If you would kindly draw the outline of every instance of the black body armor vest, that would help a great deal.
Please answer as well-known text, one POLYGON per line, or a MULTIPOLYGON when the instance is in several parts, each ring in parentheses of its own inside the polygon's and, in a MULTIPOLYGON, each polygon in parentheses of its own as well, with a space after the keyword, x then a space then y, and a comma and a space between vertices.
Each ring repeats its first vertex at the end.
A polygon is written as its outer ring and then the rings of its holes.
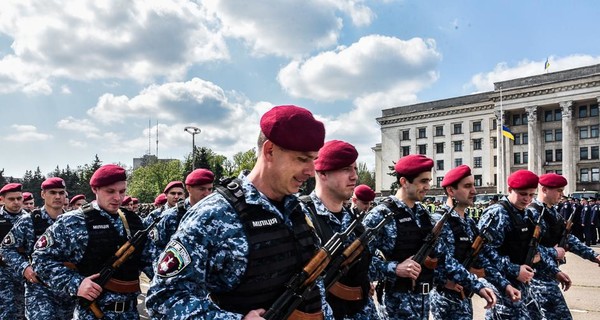
MULTIPOLYGON (((13 226, 13 225, 12 221, 8 218, 4 216, 0 216, 0 241, 9 233, 13 226)), ((0 211, 1 213, 4 209, 4 207, 0 207, 0 211)), ((3 212, 5 212, 10 215, 13 215, 5 211, 3 212)))
POLYGON ((511 222, 512 230, 505 234, 504 241, 498 249, 499 253, 509 257, 511 262, 520 265, 525 263, 529 245, 534 229, 534 224, 530 219, 526 219, 519 213, 514 211, 514 209, 505 201, 502 200, 497 203, 502 206, 507 212, 511 222))
MULTIPOLYGON (((246 314, 251 310, 262 308, 268 309, 285 290, 285 285, 293 276, 301 271, 304 266, 312 257, 316 251, 316 247, 314 234, 306 222, 304 213, 298 207, 291 213, 290 218, 293 226, 292 230, 276 215, 263 209, 259 206, 246 204, 240 180, 234 180, 226 179, 222 185, 217 186, 216 190, 228 200, 236 210, 244 227, 249 247, 248 264, 244 274, 236 288, 228 292, 211 292, 211 298, 220 308, 232 312, 246 314)), ((308 313, 313 313, 321 311, 321 299, 318 287, 316 285, 307 295, 306 300, 296 309, 308 313)))
MULTIPOLYGON (((547 228, 546 232, 543 233, 540 239, 540 245, 547 247, 553 247, 559 243, 561 239, 563 232, 566 228, 564 220, 560 216, 556 217, 551 211, 547 207, 545 212, 542 218, 545 221, 547 228)), ((536 203, 533 203, 529 205, 536 209, 539 214, 542 214, 543 207, 536 203)))
MULTIPOLYGON (((125 243, 128 239, 124 236, 120 235, 113 224, 113 220, 99 214, 99 212, 90 205, 83 209, 89 240, 83 258, 77 265, 80 274, 84 276, 88 276, 99 272, 105 263, 115 254, 119 247, 125 243)), ((139 279, 140 260, 141 250, 136 250, 132 257, 122 264, 120 268, 115 272, 112 278, 124 281, 133 281, 139 279)), ((145 229, 141 219, 133 212, 121 209, 125 215, 127 221, 132 235, 138 231, 145 229)), ((145 239, 141 246, 145 245, 145 239)))
MULTIPOLYGON (((462 262, 466 259, 472 244, 469 234, 465 231, 459 217, 449 216, 447 221, 452 231, 454 238, 455 243, 454 244, 455 249, 453 257, 458 261, 462 262)), ((468 226, 474 233, 472 234, 477 234, 474 229, 470 222, 467 220, 468 226)), ((440 264, 440 262, 437 263, 440 264)))

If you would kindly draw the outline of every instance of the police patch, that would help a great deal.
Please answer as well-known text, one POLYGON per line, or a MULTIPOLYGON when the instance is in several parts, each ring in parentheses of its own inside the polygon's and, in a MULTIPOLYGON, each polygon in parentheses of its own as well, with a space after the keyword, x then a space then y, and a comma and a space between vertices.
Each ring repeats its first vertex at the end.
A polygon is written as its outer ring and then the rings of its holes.
POLYGON ((34 248, 36 250, 44 250, 49 247, 53 245, 53 240, 51 236, 45 233, 36 241, 34 248))
POLYGON ((151 241, 156 242, 158 239, 158 232, 155 226, 153 229, 152 228, 148 234, 148 237, 151 241))
POLYGON ((13 236, 12 232, 9 232, 4 238, 2 241, 2 246, 9 246, 14 244, 15 242, 14 236, 13 236))
POLYGON ((182 244, 175 240, 170 241, 165 250, 158 265, 156 274, 161 277, 171 277, 176 275, 182 271, 186 266, 190 264, 191 260, 190 255, 182 244))

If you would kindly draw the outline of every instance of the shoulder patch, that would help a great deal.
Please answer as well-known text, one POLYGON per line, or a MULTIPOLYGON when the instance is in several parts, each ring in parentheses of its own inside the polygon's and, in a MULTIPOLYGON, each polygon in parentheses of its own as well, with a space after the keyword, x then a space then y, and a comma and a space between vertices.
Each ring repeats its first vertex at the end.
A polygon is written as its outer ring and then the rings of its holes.
POLYGON ((155 227, 151 229, 148 234, 148 239, 149 239, 154 242, 156 242, 158 239, 158 231, 156 227, 155 227))
POLYGON ((49 234, 45 233, 36 241, 34 248, 36 250, 44 250, 49 247, 53 245, 53 243, 54 243, 52 238, 49 234))
POLYGON ((165 278, 174 276, 181 272, 186 266, 190 264, 191 258, 189 254, 183 245, 179 242, 175 240, 170 241, 161 257, 157 267, 157 270, 156 274, 161 277, 165 277, 165 278))
POLYGON ((9 232, 4 238, 2 241, 2 246, 9 246, 14 244, 15 243, 15 239, 13 234, 11 233, 13 232, 9 232))

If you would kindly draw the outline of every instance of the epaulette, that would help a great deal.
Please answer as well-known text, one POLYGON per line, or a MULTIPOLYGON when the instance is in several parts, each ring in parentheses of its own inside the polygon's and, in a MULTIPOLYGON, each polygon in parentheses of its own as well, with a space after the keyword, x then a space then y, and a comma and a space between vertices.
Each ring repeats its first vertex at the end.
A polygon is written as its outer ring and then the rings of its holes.
POLYGON ((80 208, 80 209, 84 215, 87 215, 91 213, 99 211, 91 204, 93 203, 88 203, 84 205, 80 208))

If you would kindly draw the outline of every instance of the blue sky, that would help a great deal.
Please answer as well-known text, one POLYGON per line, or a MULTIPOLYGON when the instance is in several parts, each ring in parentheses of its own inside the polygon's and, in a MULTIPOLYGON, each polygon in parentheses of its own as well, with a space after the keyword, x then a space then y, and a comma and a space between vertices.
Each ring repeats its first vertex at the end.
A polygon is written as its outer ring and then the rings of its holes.
POLYGON ((281 1, 213 0, 101 1, 75 0, 61 1, 3 0, 0 4, 0 147, 3 151, 0 167, 8 175, 19 177, 38 166, 45 174, 56 168, 90 163, 96 153, 105 164, 119 162, 132 166, 132 158, 156 152, 156 127, 158 122, 159 157, 181 159, 191 150, 191 136, 183 130, 187 126, 197 126, 203 131, 196 136, 196 144, 228 156, 255 146, 260 116, 273 105, 294 104, 308 108, 326 124, 327 139, 341 139, 354 144, 360 152, 359 160, 374 168, 373 146, 381 140, 376 118, 382 109, 492 90, 493 82, 544 73, 544 62, 549 59, 551 72, 600 63, 597 18, 600 14, 600 5, 595 1, 388 1, 294 0, 281 1))

